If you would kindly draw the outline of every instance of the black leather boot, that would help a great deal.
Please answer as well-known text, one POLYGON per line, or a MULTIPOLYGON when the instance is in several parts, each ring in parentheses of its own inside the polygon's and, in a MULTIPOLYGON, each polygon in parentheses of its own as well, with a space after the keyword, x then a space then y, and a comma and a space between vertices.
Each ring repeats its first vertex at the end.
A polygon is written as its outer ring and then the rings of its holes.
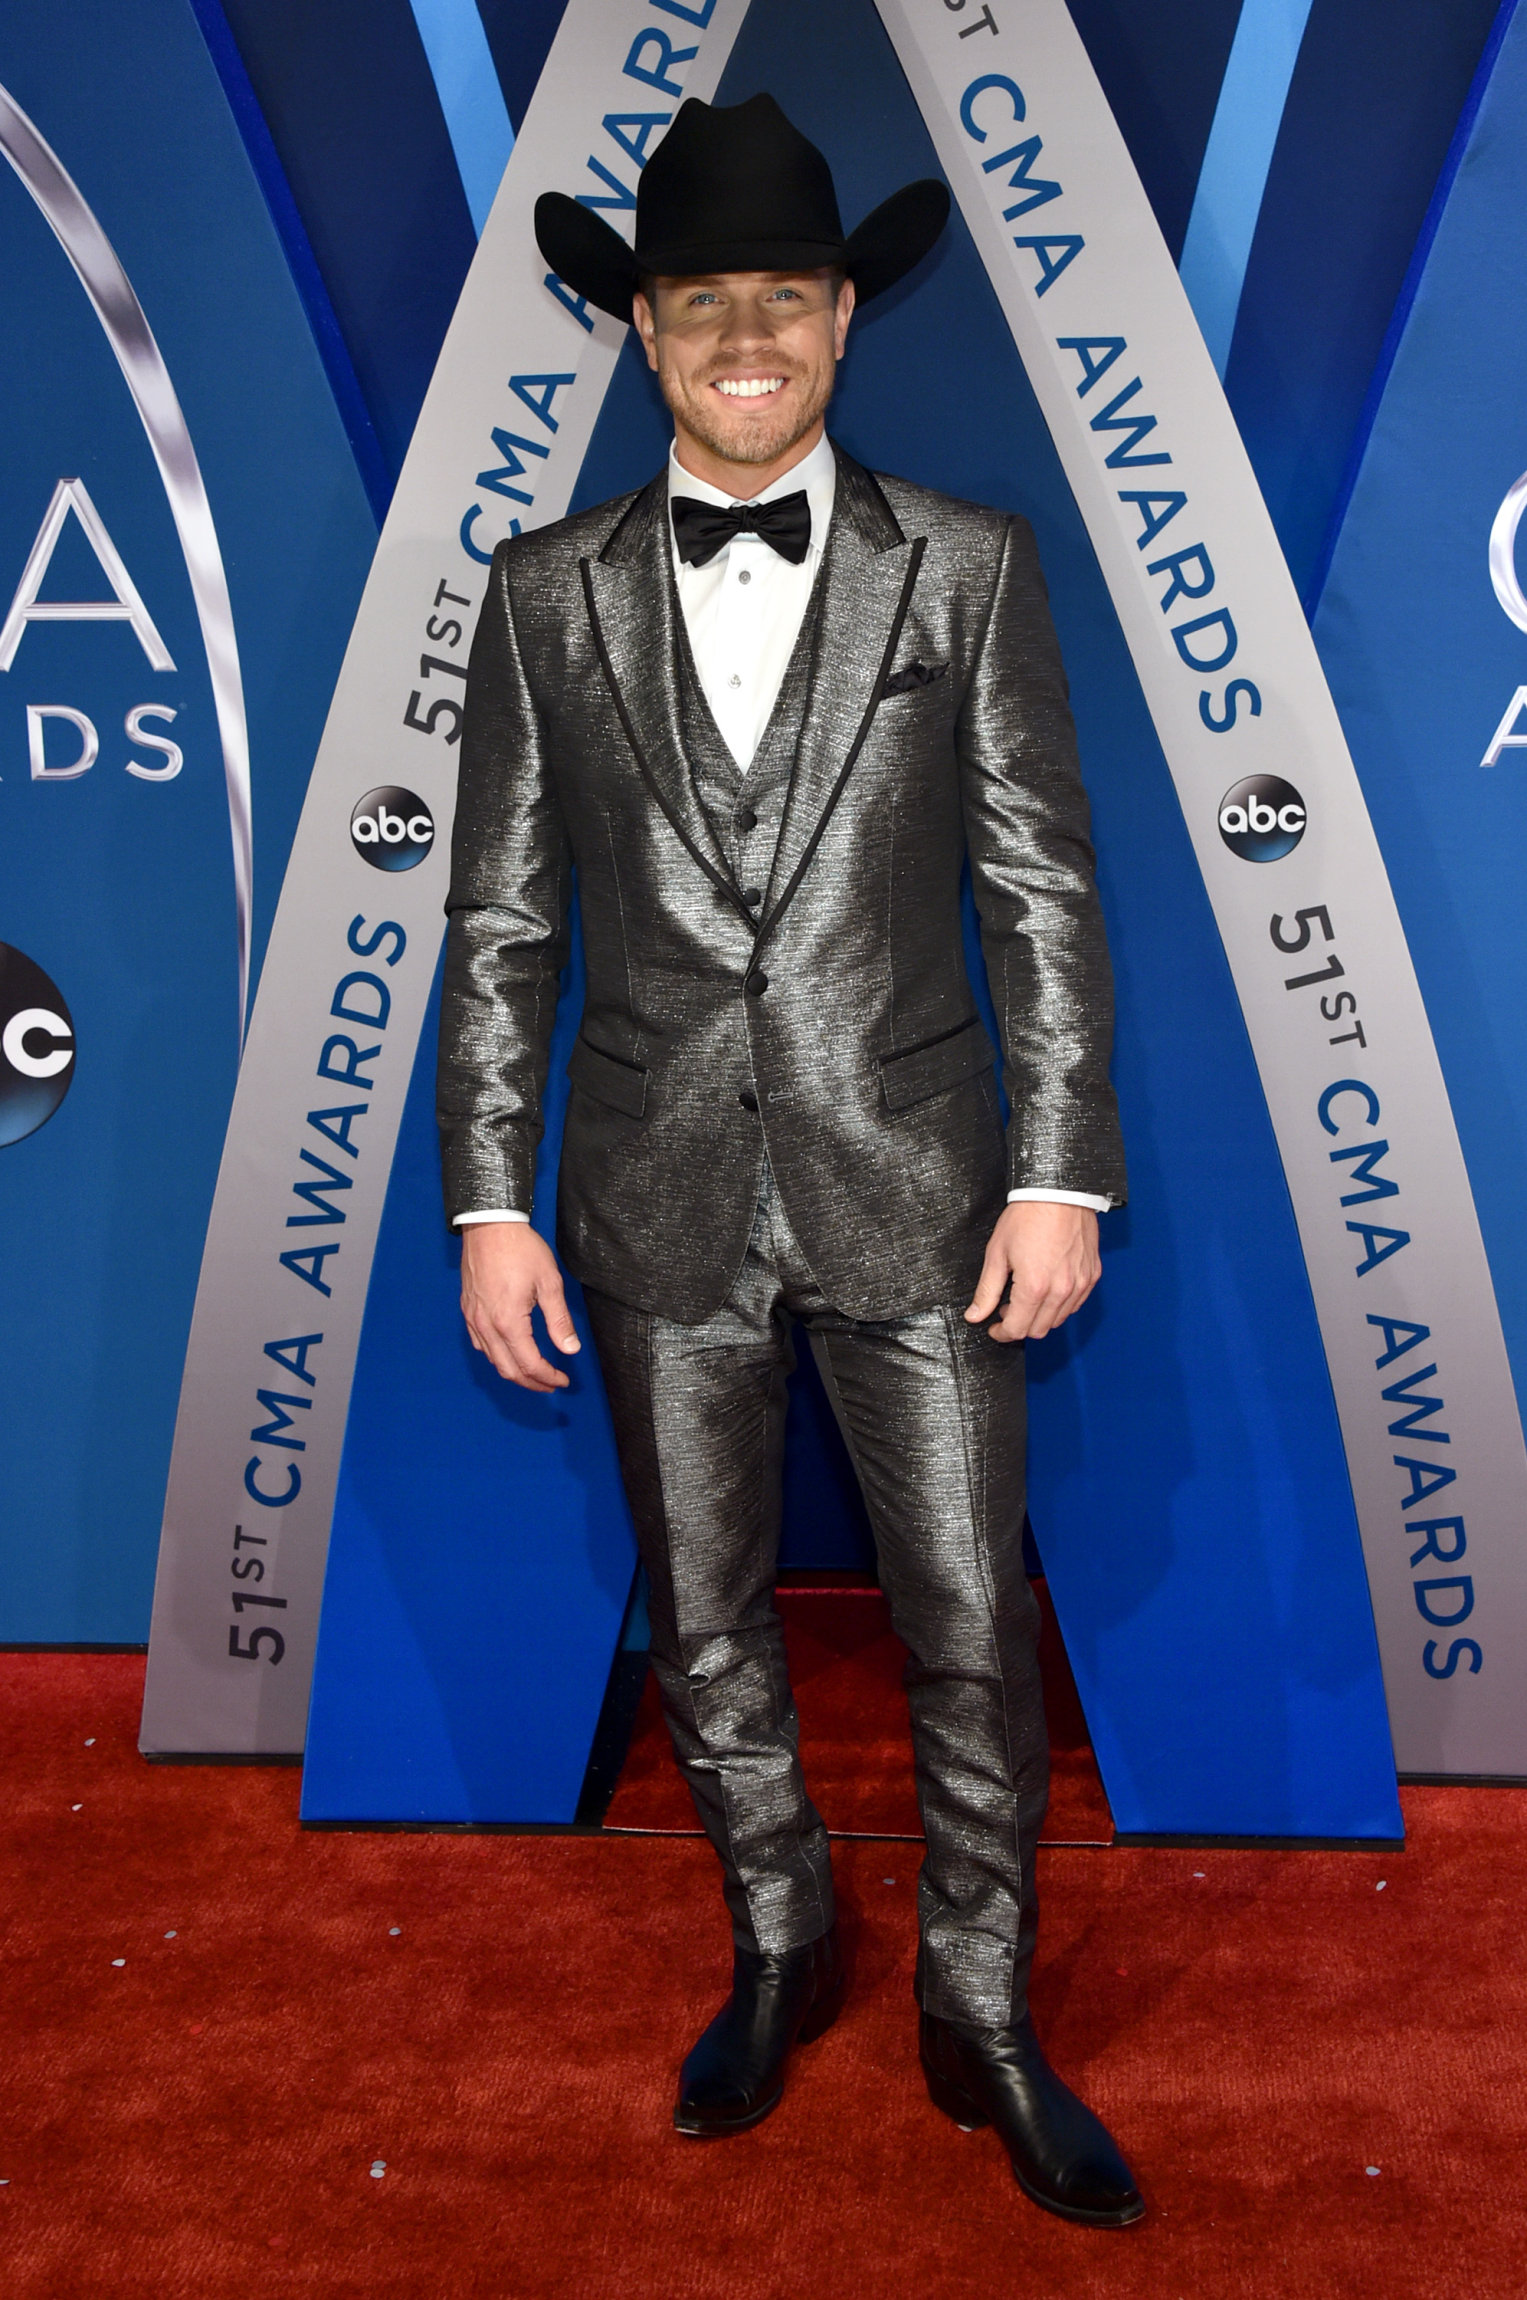
POLYGON ((773 1956, 735 1949, 732 1993, 726 2005, 705 2031, 683 2064, 674 2121, 677 2131, 699 2138, 738 2134, 762 2120, 778 2105, 783 2093, 786 2064, 793 2045, 820 2037, 836 2018, 844 1997, 844 1972, 835 1929, 799 1950, 773 1956))
POLYGON ((1027 2017, 1018 2026, 986 2031, 958 2028, 923 2011, 920 2024, 921 2059, 931 2098, 937 2107, 968 2131, 991 2123, 1007 2147, 1018 2184, 1034 2203, 1064 2218, 1098 2227, 1122 2227, 1140 2219, 1146 2209, 1129 2169, 1104 2125, 1050 2068, 1027 2017))

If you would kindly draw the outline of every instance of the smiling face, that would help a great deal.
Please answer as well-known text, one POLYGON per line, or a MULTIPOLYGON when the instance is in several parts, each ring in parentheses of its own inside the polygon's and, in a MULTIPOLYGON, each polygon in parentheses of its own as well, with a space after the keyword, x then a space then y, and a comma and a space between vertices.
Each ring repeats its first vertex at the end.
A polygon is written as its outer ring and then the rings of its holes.
POLYGON ((802 273, 750 273, 655 281, 651 295, 636 294, 633 317, 675 423, 680 461, 696 476, 751 500, 819 440, 854 305, 853 284, 828 269, 802 273))

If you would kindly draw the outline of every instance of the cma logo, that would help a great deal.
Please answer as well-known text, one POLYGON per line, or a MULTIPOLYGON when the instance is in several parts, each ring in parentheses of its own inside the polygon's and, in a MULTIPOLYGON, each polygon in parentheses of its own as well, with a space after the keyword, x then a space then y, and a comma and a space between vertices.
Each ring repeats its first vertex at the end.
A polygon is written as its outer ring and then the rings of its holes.
POLYGON ((372 867, 391 872, 411 869, 424 860, 431 850, 435 833, 434 821, 424 801, 411 791, 397 786, 382 786, 366 794, 354 808, 349 826, 356 850, 372 867))
POLYGON ((33 1133, 53 1115, 63 1101, 73 1077, 75 1056, 74 1027, 62 995, 47 975, 20 951, 0 942, 0 1146, 16 1142, 33 1133))
MULTIPOLYGON (((1488 549, 1489 572, 1493 589, 1501 609, 1518 628, 1527 633, 1527 603, 1517 574, 1515 554, 1517 535, 1527 501, 1527 474, 1521 475, 1508 490, 1491 526, 1488 549)), ((1504 749, 1527 747, 1527 731, 1519 731, 1519 722, 1527 705, 1527 686, 1518 685, 1479 764, 1483 767, 1495 767, 1504 749)))
MULTIPOLYGON (((177 666, 81 478, 65 479, 58 481, 0 632, 0 672, 10 672, 29 622, 128 622, 155 671, 173 671, 177 666), (92 550, 112 595, 106 599, 85 601, 43 600, 38 596, 71 513, 92 550)), ((92 769, 100 753, 100 734, 88 714, 71 706, 51 703, 27 705, 28 750, 31 779, 35 782, 73 781, 92 769), (49 722, 63 733, 63 755, 56 736, 49 756, 49 722)), ((125 714, 124 731, 131 742, 153 759, 127 758, 126 772, 138 780, 161 783, 177 777, 184 763, 181 748, 161 730, 178 716, 175 707, 151 702, 134 706, 125 714)))
POLYGON ((1297 847, 1307 825, 1307 810, 1299 792, 1292 785, 1277 777, 1261 775, 1244 779, 1227 792, 1218 810, 1217 824, 1226 846, 1241 858, 1262 864, 1280 859, 1297 847))

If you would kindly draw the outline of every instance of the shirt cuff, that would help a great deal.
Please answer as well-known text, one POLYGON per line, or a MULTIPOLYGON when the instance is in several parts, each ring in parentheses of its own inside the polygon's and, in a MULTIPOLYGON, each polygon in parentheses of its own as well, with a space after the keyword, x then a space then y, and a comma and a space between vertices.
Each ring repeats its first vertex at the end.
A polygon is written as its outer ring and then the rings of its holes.
POLYGON ((529 1223, 530 1215, 524 1211, 512 1209, 495 1209, 464 1213, 455 1217, 452 1226, 461 1227, 474 1224, 493 1223, 529 1223))
POLYGON ((1026 1187, 1012 1190, 1007 1195, 1007 1203, 1027 1201, 1048 1202, 1080 1206, 1101 1214, 1112 1209, 1114 1201, 1107 1197, 1055 1188, 1026 1187))

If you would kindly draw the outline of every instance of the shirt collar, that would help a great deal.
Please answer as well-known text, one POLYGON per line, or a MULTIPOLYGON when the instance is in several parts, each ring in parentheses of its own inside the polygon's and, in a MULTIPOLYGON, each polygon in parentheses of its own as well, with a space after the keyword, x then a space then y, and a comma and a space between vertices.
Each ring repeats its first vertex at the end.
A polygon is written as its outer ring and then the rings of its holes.
POLYGON ((677 461, 676 447, 671 447, 668 468, 668 495, 682 494, 720 507, 744 500, 767 503, 804 488, 807 492, 812 524, 812 554, 817 553, 825 541, 834 505, 837 469, 835 452, 825 433, 809 453, 756 496, 729 493, 694 476, 677 461))

